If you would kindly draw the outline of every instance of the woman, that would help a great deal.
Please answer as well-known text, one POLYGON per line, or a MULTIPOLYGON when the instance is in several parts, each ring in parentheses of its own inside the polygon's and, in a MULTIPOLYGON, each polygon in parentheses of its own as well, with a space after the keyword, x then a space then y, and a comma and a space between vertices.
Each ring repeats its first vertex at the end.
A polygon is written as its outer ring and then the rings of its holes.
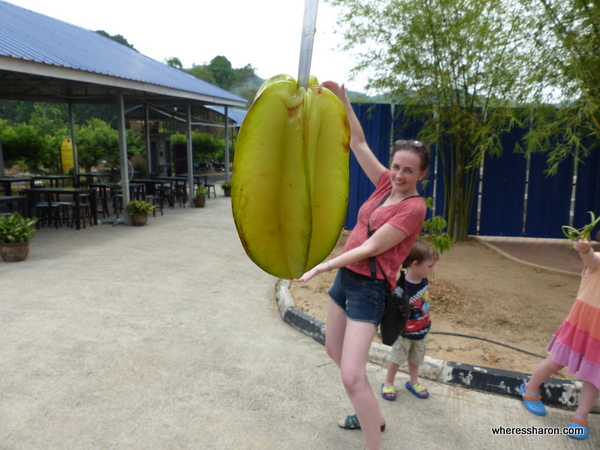
POLYGON ((367 378, 366 371, 369 349, 384 311, 386 283, 393 287, 401 263, 408 254, 422 227, 426 211, 425 203, 418 193, 417 184, 426 176, 429 163, 429 151, 423 143, 418 141, 397 141, 394 147, 395 153, 389 170, 380 163, 367 144, 363 130, 353 110, 343 85, 330 81, 322 84, 340 98, 347 112, 351 130, 350 146, 362 169, 377 188, 360 209, 357 224, 348 239, 341 255, 316 266, 296 281, 307 281, 318 274, 335 269, 340 269, 329 293, 331 298, 328 307, 326 335, 326 351, 340 368, 343 384, 356 412, 338 424, 344 429, 362 429, 367 449, 372 450, 381 448, 381 432, 385 427, 385 422, 367 378))

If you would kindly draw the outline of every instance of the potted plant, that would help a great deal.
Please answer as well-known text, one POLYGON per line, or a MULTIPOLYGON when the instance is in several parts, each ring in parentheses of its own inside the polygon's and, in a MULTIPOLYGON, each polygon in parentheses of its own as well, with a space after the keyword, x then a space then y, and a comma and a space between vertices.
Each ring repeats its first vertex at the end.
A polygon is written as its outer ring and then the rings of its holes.
POLYGON ((155 207, 152 203, 144 200, 132 200, 125 205, 125 210, 131 217, 131 224, 134 226, 141 226, 147 224, 147 217, 149 213, 152 213, 155 207))
POLYGON ((206 198, 208 194, 208 189, 204 186, 198 186, 198 187, 195 192, 194 205, 196 207, 204 207, 206 202, 206 198))
POLYGON ((35 218, 26 218, 14 211, 11 215, 0 217, 0 257, 7 262, 12 262, 23 261, 27 256, 29 252, 29 243, 36 230, 35 225, 39 219, 35 218))
POLYGON ((231 195, 231 183, 230 181, 226 181, 221 184, 221 186, 222 188, 226 197, 230 197, 231 195))

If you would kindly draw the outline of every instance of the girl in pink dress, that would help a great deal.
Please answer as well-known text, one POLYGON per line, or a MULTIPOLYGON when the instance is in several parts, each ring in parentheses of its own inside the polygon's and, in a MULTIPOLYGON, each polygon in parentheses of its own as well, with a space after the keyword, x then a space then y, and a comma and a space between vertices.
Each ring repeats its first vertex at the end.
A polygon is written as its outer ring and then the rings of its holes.
POLYGON ((588 436, 588 416, 597 398, 600 388, 600 269, 600 253, 592 252, 591 243, 586 240, 577 240, 574 245, 583 260, 584 266, 578 294, 569 314, 551 340, 547 349, 551 355, 537 366, 528 382, 521 385, 521 392, 527 410, 536 415, 545 415, 546 411, 538 391, 541 385, 552 375, 566 366, 569 373, 578 375, 583 384, 578 406, 569 425, 570 437, 585 440, 588 436))

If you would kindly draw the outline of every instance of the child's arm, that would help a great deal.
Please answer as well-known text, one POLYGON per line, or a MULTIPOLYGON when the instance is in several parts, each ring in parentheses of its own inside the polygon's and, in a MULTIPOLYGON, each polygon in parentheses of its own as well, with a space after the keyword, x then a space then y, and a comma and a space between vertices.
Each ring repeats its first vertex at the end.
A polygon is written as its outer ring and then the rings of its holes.
POLYGON ((594 252, 590 242, 586 240, 579 240, 574 243, 574 248, 578 251, 581 258, 585 266, 588 268, 589 272, 595 271, 600 265, 600 257, 594 252))

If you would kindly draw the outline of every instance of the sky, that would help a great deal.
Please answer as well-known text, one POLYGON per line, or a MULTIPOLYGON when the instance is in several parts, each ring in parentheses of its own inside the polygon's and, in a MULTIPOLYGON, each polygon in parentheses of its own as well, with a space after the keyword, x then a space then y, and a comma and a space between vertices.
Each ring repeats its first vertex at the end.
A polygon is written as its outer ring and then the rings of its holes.
MULTIPOLYGON (((7 0, 13 4, 91 30, 103 30, 112 35, 120 34, 141 53, 161 62, 170 57, 178 57, 185 68, 208 63, 216 56, 225 56, 236 69, 250 64, 255 68, 258 76, 265 79, 275 75, 285 73, 297 78, 298 74, 305 0, 164 0, 160 2, 133 0, 7 0)), ((356 62, 350 53, 335 49, 343 40, 342 36, 335 33, 338 11, 322 0, 318 2, 317 21, 310 72, 321 81, 332 80, 343 83, 351 90, 364 92, 364 81, 349 81, 350 71, 356 62)))

